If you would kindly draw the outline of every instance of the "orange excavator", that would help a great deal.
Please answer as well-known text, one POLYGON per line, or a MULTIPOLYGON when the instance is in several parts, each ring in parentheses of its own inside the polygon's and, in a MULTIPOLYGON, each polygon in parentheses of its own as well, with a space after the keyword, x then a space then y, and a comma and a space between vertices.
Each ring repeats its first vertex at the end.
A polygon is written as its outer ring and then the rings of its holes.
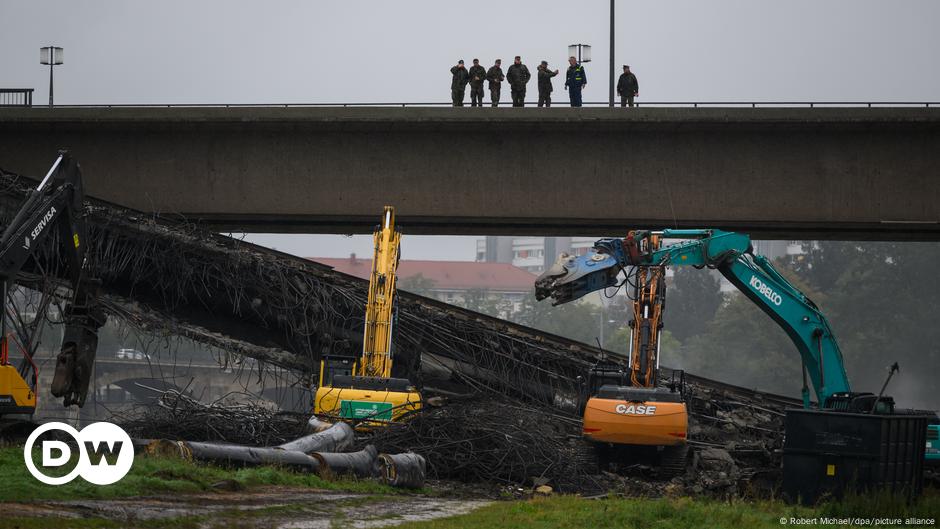
POLYGON ((895 410, 893 398, 882 393, 852 392, 840 349, 829 323, 814 302, 793 285, 763 256, 755 254, 748 235, 713 229, 668 229, 660 231, 633 230, 624 238, 600 238, 588 253, 576 257, 563 254, 535 283, 537 300, 551 297, 554 305, 573 301, 593 291, 630 284, 634 308, 628 365, 604 364, 595 366, 588 377, 590 396, 584 407, 583 436, 596 446, 603 464, 606 455, 615 454, 617 463, 653 450, 660 460, 660 475, 682 471, 687 457, 687 411, 682 397, 684 386, 681 373, 667 382, 659 380, 659 347, 665 296, 664 273, 666 266, 715 269, 786 332, 798 351, 803 375, 803 409, 787 409, 783 466, 783 491, 790 497, 816 498, 823 493, 838 493, 851 487, 888 484, 918 489, 923 456, 916 451, 902 452, 897 446, 925 446, 928 417, 918 412, 895 410), (909 437, 894 437, 901 431, 912 433, 909 437), (810 386, 816 394, 816 403, 811 402, 810 386))
MULTIPOLYGON (((628 462, 638 458, 643 461, 655 460, 661 475, 668 476, 684 471, 688 452, 687 441, 688 414, 682 393, 683 386, 680 373, 664 387, 660 387, 659 356, 666 288, 664 264, 652 264, 634 266, 630 285, 633 313, 629 323, 631 334, 628 365, 606 362, 595 365, 588 375, 587 401, 584 405, 583 436, 595 446, 601 465, 605 466, 612 462, 628 462)), ((638 254, 650 254, 659 250, 661 243, 660 235, 637 237, 632 232, 624 242, 628 247, 633 246, 638 254)))

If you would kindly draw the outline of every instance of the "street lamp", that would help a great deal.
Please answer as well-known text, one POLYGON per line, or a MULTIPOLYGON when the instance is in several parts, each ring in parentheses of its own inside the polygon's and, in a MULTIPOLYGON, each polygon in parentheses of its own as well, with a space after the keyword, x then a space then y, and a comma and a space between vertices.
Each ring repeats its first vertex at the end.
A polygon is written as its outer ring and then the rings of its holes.
POLYGON ((41 48, 40 61, 41 64, 50 66, 49 100, 49 108, 53 107, 53 70, 54 66, 63 64, 64 60, 63 48, 59 47, 49 46, 41 48))
POLYGON ((579 63, 591 62, 591 46, 586 44, 572 44, 568 46, 568 51, 569 57, 576 57, 579 63))
POLYGON ((615 59, 615 11, 614 0, 610 0, 610 26, 609 35, 610 43, 609 58, 610 64, 609 71, 609 107, 614 108, 614 99, 615 59))

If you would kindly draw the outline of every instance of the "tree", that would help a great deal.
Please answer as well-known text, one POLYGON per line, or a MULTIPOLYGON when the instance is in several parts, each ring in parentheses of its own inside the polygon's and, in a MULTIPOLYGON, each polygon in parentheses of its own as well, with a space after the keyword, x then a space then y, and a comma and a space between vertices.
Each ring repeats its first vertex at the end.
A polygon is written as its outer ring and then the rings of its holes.
POLYGON ((470 289, 464 293, 462 301, 460 305, 466 309, 496 317, 504 318, 511 310, 511 303, 502 299, 498 296, 490 295, 489 291, 481 289, 470 289))
POLYGON ((549 300, 536 301, 533 293, 528 293, 522 302, 520 310, 510 319, 516 323, 536 328, 543 331, 586 343, 595 344, 600 334, 600 329, 599 325, 603 323, 601 308, 585 301, 578 301, 556 306, 552 306, 549 300))
POLYGON ((681 342, 685 341, 689 338, 703 333, 724 300, 720 291, 720 279, 716 277, 708 270, 700 270, 687 267, 674 267, 673 286, 667 291, 664 321, 673 336, 681 342))
MULTIPOLYGON (((829 321, 842 352, 852 390, 878 392, 886 376, 885 367, 896 361, 901 365, 901 375, 895 377, 887 391, 903 407, 937 408, 937 374, 940 361, 940 327, 936 323, 936 314, 940 313, 940 283, 934 279, 935 264, 940 260, 940 243, 910 243, 832 242, 804 243, 805 254, 786 263, 775 263, 781 274, 815 302, 829 321)), ((801 361, 795 346, 778 326, 742 294, 732 294, 703 331, 684 340, 676 367, 705 376, 763 390, 797 395, 802 384, 801 361)), ((672 318, 666 328, 675 329, 672 318)))
POLYGON ((731 293, 726 304, 720 307, 704 333, 690 338, 683 343, 674 363, 670 362, 670 367, 679 368, 695 374, 744 386, 793 395, 798 394, 802 383, 799 356, 793 344, 783 330, 746 297, 739 293, 731 293))
POLYGON ((936 264, 940 258, 940 243, 841 243, 819 242, 817 254, 810 256, 815 262, 833 263, 833 255, 841 258, 841 272, 833 284, 824 308, 840 344, 853 390, 878 392, 885 378, 887 366, 896 361, 901 365, 901 373, 893 378, 886 394, 893 395, 901 406, 937 407, 937 374, 940 361, 940 327, 935 322, 940 309, 940 283, 935 278, 936 264))

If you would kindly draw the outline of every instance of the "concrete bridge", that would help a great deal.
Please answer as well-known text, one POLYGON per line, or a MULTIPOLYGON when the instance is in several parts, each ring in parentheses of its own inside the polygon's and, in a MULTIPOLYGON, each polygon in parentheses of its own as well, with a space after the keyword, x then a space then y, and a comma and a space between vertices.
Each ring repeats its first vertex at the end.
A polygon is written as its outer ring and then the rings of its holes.
POLYGON ((367 233, 384 203, 396 205, 408 233, 461 234, 603 235, 621 233, 628 227, 724 227, 766 238, 811 238, 940 240, 940 108, 692 108, 586 109, 272 108, 138 108, 0 109, 0 168, 22 174, 41 177, 61 147, 70 148, 84 168, 89 195, 140 210, 200 220, 223 231, 367 233))

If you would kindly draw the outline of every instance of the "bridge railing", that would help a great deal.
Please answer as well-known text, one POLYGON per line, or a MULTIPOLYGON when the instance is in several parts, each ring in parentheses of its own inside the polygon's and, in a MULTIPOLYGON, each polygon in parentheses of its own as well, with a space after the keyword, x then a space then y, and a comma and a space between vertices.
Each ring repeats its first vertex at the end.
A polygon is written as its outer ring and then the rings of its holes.
MULTIPOLYGON (((940 102, 934 101, 790 101, 637 101, 633 104, 637 107, 731 108, 860 108, 905 108, 940 108, 940 102)), ((435 108, 452 107, 451 102, 355 102, 351 103, 235 103, 225 104, 219 103, 115 104, 56 105, 56 108, 358 108, 362 107, 435 108)), ((584 107, 609 107, 609 102, 592 101, 583 103, 584 107)), ((566 101, 560 98, 553 103, 555 108, 569 107, 566 101)), ((538 107, 535 100, 524 103, 526 107, 538 107)), ((498 108, 511 108, 511 103, 501 103, 498 108)), ((490 108, 490 104, 486 103, 483 108, 490 108)), ((619 100, 614 106, 620 108, 619 100)), ((472 108, 467 103, 464 108, 472 108)))
POLYGON ((0 107, 32 107, 32 97, 34 89, 26 89, 0 88, 0 107))

